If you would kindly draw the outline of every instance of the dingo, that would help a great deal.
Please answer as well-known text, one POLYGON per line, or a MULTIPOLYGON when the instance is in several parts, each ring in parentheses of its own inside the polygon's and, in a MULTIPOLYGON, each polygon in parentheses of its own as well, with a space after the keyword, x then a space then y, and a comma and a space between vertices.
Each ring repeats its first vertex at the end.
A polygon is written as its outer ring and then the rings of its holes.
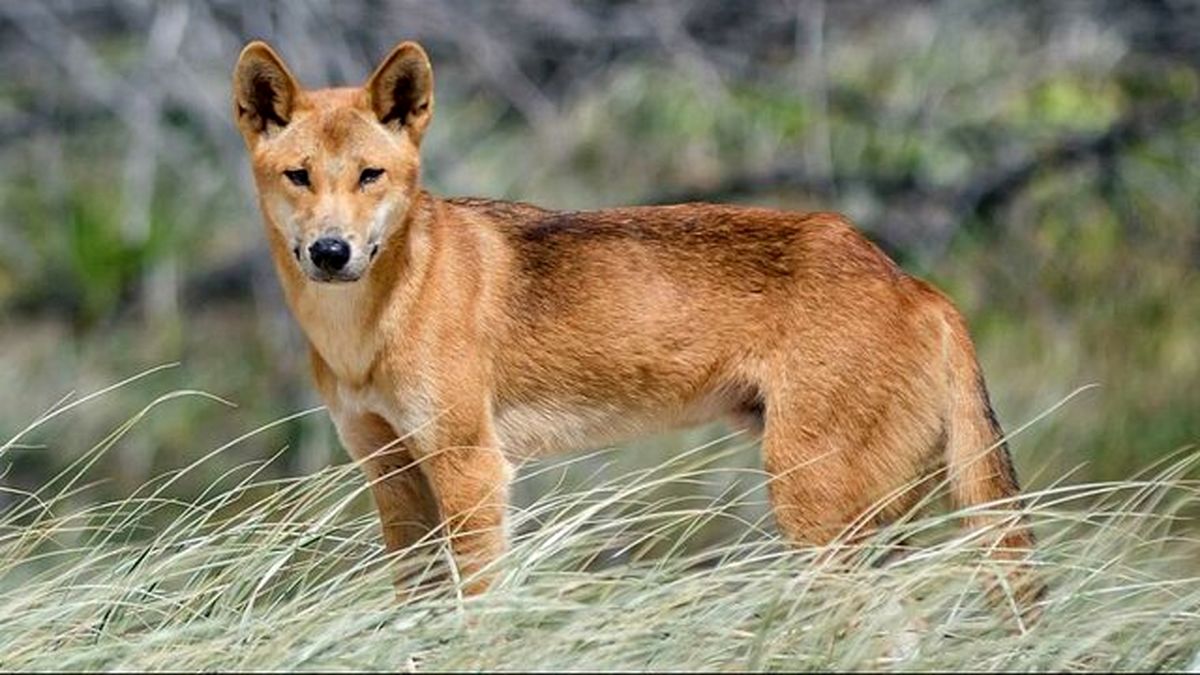
MULTIPOLYGON (((943 294, 906 274, 839 215, 702 204, 564 212, 487 199, 437 197, 421 189, 419 147, 434 113, 433 74, 424 49, 412 42, 397 45, 361 87, 305 91, 269 45, 254 41, 242 51, 234 73, 234 111, 251 159, 269 244, 288 303, 309 341, 314 379, 347 450, 366 467, 388 550, 403 549, 440 526, 447 535, 467 593, 483 591, 493 576, 488 565, 506 550, 505 513, 513 459, 604 444, 647 430, 727 418, 761 435, 775 518, 782 533, 795 543, 824 544, 890 494, 893 498, 869 520, 878 525, 911 508, 936 479, 902 490, 939 467, 948 467, 953 498, 962 507, 1016 496, 1019 487, 963 320, 943 294)), ((998 550, 1018 559, 1035 545, 1026 521, 992 515, 998 550)))

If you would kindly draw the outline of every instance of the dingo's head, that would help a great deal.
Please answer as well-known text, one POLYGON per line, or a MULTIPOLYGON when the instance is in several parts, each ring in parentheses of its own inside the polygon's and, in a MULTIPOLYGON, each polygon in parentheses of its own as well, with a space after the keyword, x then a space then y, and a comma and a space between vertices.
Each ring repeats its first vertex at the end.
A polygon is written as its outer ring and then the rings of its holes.
POLYGON ((363 87, 304 91, 280 58, 267 44, 255 41, 244 47, 234 72, 234 113, 248 149, 264 214, 279 247, 285 247, 307 277, 316 282, 349 282, 359 279, 407 213, 418 192, 419 145, 433 111, 433 80, 429 59, 419 44, 402 42, 381 63, 363 87))

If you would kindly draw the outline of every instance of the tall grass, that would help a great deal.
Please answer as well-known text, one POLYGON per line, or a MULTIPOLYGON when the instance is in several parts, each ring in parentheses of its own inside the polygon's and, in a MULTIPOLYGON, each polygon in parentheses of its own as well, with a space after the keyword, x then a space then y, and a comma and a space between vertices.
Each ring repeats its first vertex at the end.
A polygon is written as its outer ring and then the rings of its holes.
MULTIPOLYGON (((397 594, 391 582, 401 569, 436 579, 447 569, 440 541, 394 556, 385 555, 357 468, 347 463, 294 479, 269 480, 259 477, 277 455, 232 469, 196 499, 179 499, 172 490, 180 478, 254 433, 201 454, 193 465, 155 479, 121 501, 91 503, 87 473, 153 409, 153 403, 37 491, 8 490, 0 525, 0 667, 6 670, 447 669, 794 669, 1149 670, 1200 667, 1200 567, 1185 518, 1198 505, 1194 455, 1182 453, 1125 482, 1054 486, 1033 494, 1026 508, 1043 540, 1035 562, 1050 587, 1036 622, 1025 626, 1011 608, 988 601, 983 581, 998 563, 981 554, 981 537, 956 527, 958 513, 916 514, 889 530, 854 544, 836 567, 822 550, 794 550, 781 544, 769 521, 746 520, 746 503, 761 492, 736 488, 706 498, 679 496, 679 484, 698 486, 718 480, 704 448, 681 453, 664 465, 617 476, 598 472, 584 489, 554 487, 513 512, 515 541, 495 588, 480 598, 463 598, 452 580, 397 594), (722 520, 735 521, 717 545, 690 545, 722 520), (883 543, 902 538, 922 544, 903 557, 887 556, 883 543)), ((0 463, 11 462, 20 434, 0 449, 0 463)), ((71 412, 59 406, 33 425, 71 412)), ((521 480, 548 469, 528 466, 521 480)))

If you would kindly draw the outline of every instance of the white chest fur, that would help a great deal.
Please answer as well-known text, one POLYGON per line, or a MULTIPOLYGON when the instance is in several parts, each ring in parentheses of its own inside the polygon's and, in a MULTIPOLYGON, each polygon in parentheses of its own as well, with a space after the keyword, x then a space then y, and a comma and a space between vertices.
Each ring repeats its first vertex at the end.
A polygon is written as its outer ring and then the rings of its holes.
POLYGON ((353 382, 362 381, 376 357, 377 337, 376 327, 367 324, 364 318, 367 314, 367 296, 360 284, 307 284, 300 290, 296 308, 299 322, 313 347, 339 379, 353 382))

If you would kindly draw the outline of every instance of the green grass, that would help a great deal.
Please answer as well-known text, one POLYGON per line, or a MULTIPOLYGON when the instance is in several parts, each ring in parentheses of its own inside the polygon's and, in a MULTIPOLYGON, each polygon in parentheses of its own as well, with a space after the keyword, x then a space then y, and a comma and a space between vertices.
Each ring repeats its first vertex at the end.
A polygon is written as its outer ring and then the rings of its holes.
MULTIPOLYGON (((440 542, 394 557, 385 556, 356 466, 344 464, 292 479, 260 478, 278 455, 236 467, 196 499, 176 499, 173 488, 196 469, 238 445, 253 442, 259 430, 197 455, 194 464, 156 479, 122 500, 96 503, 88 475, 137 428, 141 413, 80 456, 72 467, 34 492, 7 489, 0 524, 0 663, 3 670, 645 669, 1152 670, 1196 667, 1200 650, 1200 587, 1195 542, 1188 538, 1184 514, 1196 512, 1198 484, 1187 478, 1196 458, 1184 452, 1129 481, 1055 486, 1033 495, 1027 510, 1043 540, 1035 562, 1051 588, 1037 621, 1024 627, 1008 604, 988 602, 984 583, 996 570, 979 549, 985 537, 953 527, 957 514, 915 515, 894 529, 854 545, 837 568, 819 550, 786 548, 767 519, 748 519, 762 490, 733 487, 711 491, 722 480, 706 448, 681 453, 665 464, 631 472, 599 471, 582 488, 552 487, 513 511, 515 543, 492 592, 466 600, 450 581, 420 593, 396 595, 390 581, 399 568, 436 575, 446 568, 440 542), (924 545, 906 557, 881 563, 884 537, 905 536, 924 545)), ((0 449, 0 467, 11 462, 24 432, 0 449)), ((523 482, 561 469, 532 465, 521 472, 523 482)), ((64 405, 34 423, 34 428, 75 411, 64 405)), ((180 396, 205 396, 198 392, 174 392, 146 407, 180 396)))

